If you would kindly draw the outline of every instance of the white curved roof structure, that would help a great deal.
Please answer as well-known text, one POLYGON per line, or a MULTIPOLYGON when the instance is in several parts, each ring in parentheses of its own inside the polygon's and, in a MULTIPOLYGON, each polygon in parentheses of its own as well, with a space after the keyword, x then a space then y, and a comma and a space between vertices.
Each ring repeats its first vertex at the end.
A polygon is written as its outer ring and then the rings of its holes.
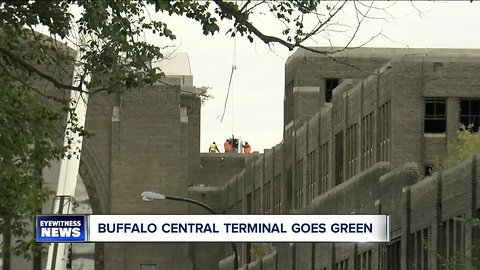
POLYGON ((175 53, 170 55, 163 59, 155 61, 156 60, 152 61, 152 67, 157 67, 161 69, 166 76, 184 75, 182 76, 188 75, 186 76, 192 75, 191 72, 190 63, 189 58, 187 53, 175 53))

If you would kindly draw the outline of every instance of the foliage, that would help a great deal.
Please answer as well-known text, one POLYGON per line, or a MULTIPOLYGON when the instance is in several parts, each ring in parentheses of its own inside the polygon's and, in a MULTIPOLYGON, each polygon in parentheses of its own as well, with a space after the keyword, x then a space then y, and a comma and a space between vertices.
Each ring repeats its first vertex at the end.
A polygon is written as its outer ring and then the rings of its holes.
POLYGON ((446 169, 456 164, 461 161, 465 160, 469 155, 476 154, 480 154, 480 133, 476 132, 473 132, 472 127, 466 127, 462 126, 457 132, 457 136, 456 140, 448 143, 447 146, 447 156, 443 160, 437 161, 435 167, 434 165, 434 170, 439 170, 446 169))
MULTIPOLYGON (((27 235, 27 222, 51 193, 41 187, 41 168, 49 165, 50 161, 66 155, 70 157, 68 145, 64 147, 59 146, 57 139, 63 137, 63 132, 55 133, 65 114, 54 108, 64 108, 64 112, 72 112, 69 106, 67 90, 83 92, 86 87, 91 95, 101 92, 120 94, 133 89, 140 89, 159 82, 163 75, 161 71, 147 64, 153 60, 163 58, 164 47, 147 43, 143 37, 146 32, 172 41, 177 37, 162 20, 153 18, 150 13, 159 13, 170 16, 185 16, 199 23, 205 35, 220 33, 220 21, 228 21, 233 24, 225 31, 232 36, 241 35, 253 42, 255 37, 267 44, 279 44, 291 50, 298 47, 325 54, 333 52, 304 47, 303 42, 315 35, 327 31, 333 25, 342 25, 333 19, 347 6, 347 1, 331 3, 317 0, 271 1, 202 1, 128 0, 106 1, 56 0, 0 0, 0 162, 1 166, 0 175, 0 230, 21 239, 27 235), (278 36, 263 31, 255 25, 253 17, 272 15, 284 29, 278 36), (80 66, 79 79, 72 83, 71 76, 74 65, 80 66), (45 91, 45 86, 53 86, 58 92, 45 91), (87 80, 89 74, 93 74, 93 80, 87 80), (69 48, 66 44, 75 48, 76 52, 69 48), (78 51, 81 58, 75 58, 78 51)), ((361 23, 373 6, 354 1, 357 21, 352 39, 361 23)), ((76 124, 76 116, 72 114, 70 132, 85 135, 85 130, 76 124)), ((258 251, 270 250, 270 246, 258 245, 258 251)), ((20 241, 17 246, 26 251, 26 242, 20 241)), ((203 88, 202 96, 208 98, 207 88, 203 88)))
MULTIPOLYGON (((459 253, 455 253, 447 257, 440 254, 436 254, 437 258, 439 259, 440 265, 442 269, 457 270, 471 270, 480 269, 480 262, 479 258, 475 257, 468 256, 464 254, 459 253)), ((455 218, 454 220, 461 222, 466 225, 468 225, 477 230, 480 228, 480 220, 477 218, 455 218)), ((473 243, 474 247, 471 248, 476 248, 477 243, 473 243)))
MULTIPOLYGON (((63 148, 52 144, 51 138, 55 137, 55 124, 61 118, 59 112, 54 112, 49 104, 39 102, 35 94, 25 90, 23 86, 16 85, 0 75, 0 118, 0 227, 4 233, 6 228, 10 228, 13 235, 18 238, 25 238, 31 233, 28 224, 44 201, 51 196, 51 191, 41 187, 41 168, 48 166, 48 161, 60 158, 63 152, 63 148)), ((33 243, 28 241, 18 241, 12 252, 29 256, 28 251, 33 243)))
MULTIPOLYGON (((456 140, 447 143, 447 155, 443 160, 437 161, 433 169, 435 171, 447 169, 464 160, 472 154, 480 154, 480 133, 474 131, 473 126, 461 126, 456 135, 456 140)), ((437 254, 439 260, 441 265, 444 269, 465 270, 476 269, 480 269, 480 263, 479 258, 469 257, 463 254, 454 254, 447 258, 447 257, 437 254)), ((478 229, 480 226, 480 220, 475 218, 466 219, 460 218, 456 218, 456 220, 478 229)))
POLYGON ((207 101, 213 98, 214 97, 207 92, 212 89, 211 88, 211 87, 206 86, 202 86, 198 88, 199 92, 198 96, 200 97, 201 103, 202 104, 203 104, 207 101))
POLYGON ((270 243, 252 243, 251 246, 250 252, 252 261, 257 261, 255 260, 260 259, 265 256, 275 251, 275 247, 270 243))

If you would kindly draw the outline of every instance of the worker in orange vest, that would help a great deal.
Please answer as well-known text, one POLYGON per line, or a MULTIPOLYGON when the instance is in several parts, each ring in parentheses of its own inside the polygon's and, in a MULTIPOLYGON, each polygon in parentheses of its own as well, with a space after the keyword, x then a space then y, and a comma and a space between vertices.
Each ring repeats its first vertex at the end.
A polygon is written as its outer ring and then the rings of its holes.
POLYGON ((243 144, 244 153, 249 154, 251 153, 251 146, 247 143, 249 142, 245 142, 244 146, 243 144))
POLYGON ((224 147, 225 153, 231 152, 232 148, 232 147, 231 143, 229 139, 227 139, 224 143, 224 147))

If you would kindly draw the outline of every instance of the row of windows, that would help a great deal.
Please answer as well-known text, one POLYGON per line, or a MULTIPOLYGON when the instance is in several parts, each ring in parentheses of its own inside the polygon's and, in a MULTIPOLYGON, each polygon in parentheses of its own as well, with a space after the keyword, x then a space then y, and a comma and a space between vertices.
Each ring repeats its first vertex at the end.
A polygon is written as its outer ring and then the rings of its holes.
POLYGON ((370 250, 357 255, 357 259, 359 266, 357 269, 364 270, 372 270, 373 268, 373 264, 372 251, 370 250))
MULTIPOLYGON (((437 98, 435 99, 425 99, 424 133, 446 133, 446 116, 447 112, 446 105, 446 99, 437 98)), ((463 100, 460 100, 460 124, 466 127, 470 127, 473 131, 478 132, 480 127, 480 100, 474 100, 467 99, 463 100)))
POLYGON ((410 265, 410 269, 415 270, 429 270, 429 254, 433 251, 431 250, 430 235, 430 228, 424 228, 426 229, 416 231, 408 236, 410 237, 409 244, 410 246, 408 250, 411 260, 409 261, 410 265))
MULTIPOLYGON (((346 130, 345 139, 342 131, 335 135, 333 152, 335 159, 333 184, 338 185, 342 183, 345 177, 342 173, 346 172, 346 179, 370 167, 377 161, 388 161, 390 153, 390 140, 391 132, 390 128, 391 108, 391 103, 387 102, 379 107, 377 117, 377 138, 376 143, 377 149, 376 156, 374 152, 375 130, 374 111, 362 118, 359 127, 356 122, 346 130), (360 134, 360 157, 357 153, 357 142, 358 130, 360 134), (346 157, 347 166, 344 171, 344 149, 346 157)), ((318 151, 313 151, 307 155, 305 163, 303 159, 294 164, 294 175, 290 175, 285 184, 292 183, 293 192, 287 194, 287 203, 284 207, 289 208, 291 203, 295 209, 303 207, 304 202, 309 203, 317 196, 327 191, 330 185, 330 146, 328 142, 320 146, 318 151)), ((425 99, 425 132, 445 132, 446 116, 446 99, 425 99)), ((280 178, 273 185, 277 191, 273 193, 274 199, 272 203, 270 193, 266 191, 271 189, 271 184, 263 188, 263 208, 261 202, 260 188, 253 193, 253 209, 256 213, 281 211, 280 198, 281 187, 285 185, 280 183, 281 176, 276 176, 280 178)), ((480 99, 461 99, 460 104, 460 117, 462 125, 469 126, 478 131, 480 124, 480 99)))
MULTIPOLYGON (((388 120, 391 115, 390 101, 379 107, 378 124, 378 135, 377 144, 379 149, 378 154, 378 159, 374 154, 374 112, 371 112, 361 119, 361 126, 355 123, 348 128, 345 133, 345 139, 342 131, 337 133, 334 138, 334 146, 335 164, 334 171, 335 173, 334 184, 339 186, 344 180, 344 150, 346 157, 346 179, 370 167, 377 161, 389 161, 390 137, 390 123, 388 120), (358 135, 360 129, 360 148, 358 146, 358 135), (360 149, 361 156, 359 158, 358 149, 360 149)), ((293 176, 291 168, 287 183, 281 184, 282 175, 278 175, 274 177, 273 186, 273 203, 270 194, 272 186, 269 180, 263 188, 263 207, 260 204, 259 191, 256 190, 253 195, 254 204, 252 209, 258 213, 263 208, 263 213, 276 213, 280 211, 281 203, 281 187, 285 184, 292 183, 292 197, 287 196, 288 203, 292 203, 293 209, 298 209, 308 204, 317 196, 326 192, 329 188, 330 166, 330 144, 327 142, 320 146, 318 151, 315 150, 306 155, 306 159, 301 159, 296 162, 293 169, 293 176)))
MULTIPOLYGON (((374 111, 362 118, 360 129, 360 150, 362 154, 361 163, 359 165, 358 145, 359 125, 355 123, 346 129, 345 136, 342 132, 337 133, 334 138, 334 150, 335 160, 334 171, 335 173, 334 184, 338 185, 342 183, 347 179, 357 174, 359 170, 363 170, 368 168, 378 161, 388 161, 390 149, 390 125, 391 109, 390 102, 387 102, 379 107, 378 124, 379 135, 377 140, 378 148, 378 159, 374 153, 374 111), (346 168, 344 168, 344 150, 346 161, 346 168)), ((329 142, 321 145, 317 155, 317 151, 313 151, 306 156, 306 165, 303 159, 301 159, 295 163, 293 179, 293 191, 294 197, 293 202, 294 210, 303 207, 305 197, 307 205, 317 196, 328 190, 329 168, 330 153, 329 150, 329 142), (317 162, 319 166, 317 170, 317 162)))
POLYGON ((349 269, 348 265, 349 267, 349 260, 347 259, 340 261, 335 264, 335 270, 347 270, 349 269))
POLYGON ((465 259, 460 255, 465 253, 465 223, 460 215, 459 217, 450 219, 446 221, 442 222, 441 230, 441 236, 443 237, 444 241, 440 248, 441 254, 446 260, 456 264, 461 263, 465 259))

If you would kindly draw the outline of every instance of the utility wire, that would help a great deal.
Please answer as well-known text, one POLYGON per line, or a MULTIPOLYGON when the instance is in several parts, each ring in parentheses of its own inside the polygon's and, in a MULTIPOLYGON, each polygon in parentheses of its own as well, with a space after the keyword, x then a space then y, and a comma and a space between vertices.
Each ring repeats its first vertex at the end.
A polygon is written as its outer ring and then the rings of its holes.
MULTIPOLYGON (((229 96, 232 83, 233 76, 236 69, 236 38, 234 38, 233 58, 232 63, 232 67, 229 81, 226 98, 224 104, 223 111, 220 122, 222 123, 226 110, 229 96)), ((233 131, 233 100, 232 102, 232 133, 233 131)), ((232 91, 232 97, 233 95, 233 89, 232 91)))

